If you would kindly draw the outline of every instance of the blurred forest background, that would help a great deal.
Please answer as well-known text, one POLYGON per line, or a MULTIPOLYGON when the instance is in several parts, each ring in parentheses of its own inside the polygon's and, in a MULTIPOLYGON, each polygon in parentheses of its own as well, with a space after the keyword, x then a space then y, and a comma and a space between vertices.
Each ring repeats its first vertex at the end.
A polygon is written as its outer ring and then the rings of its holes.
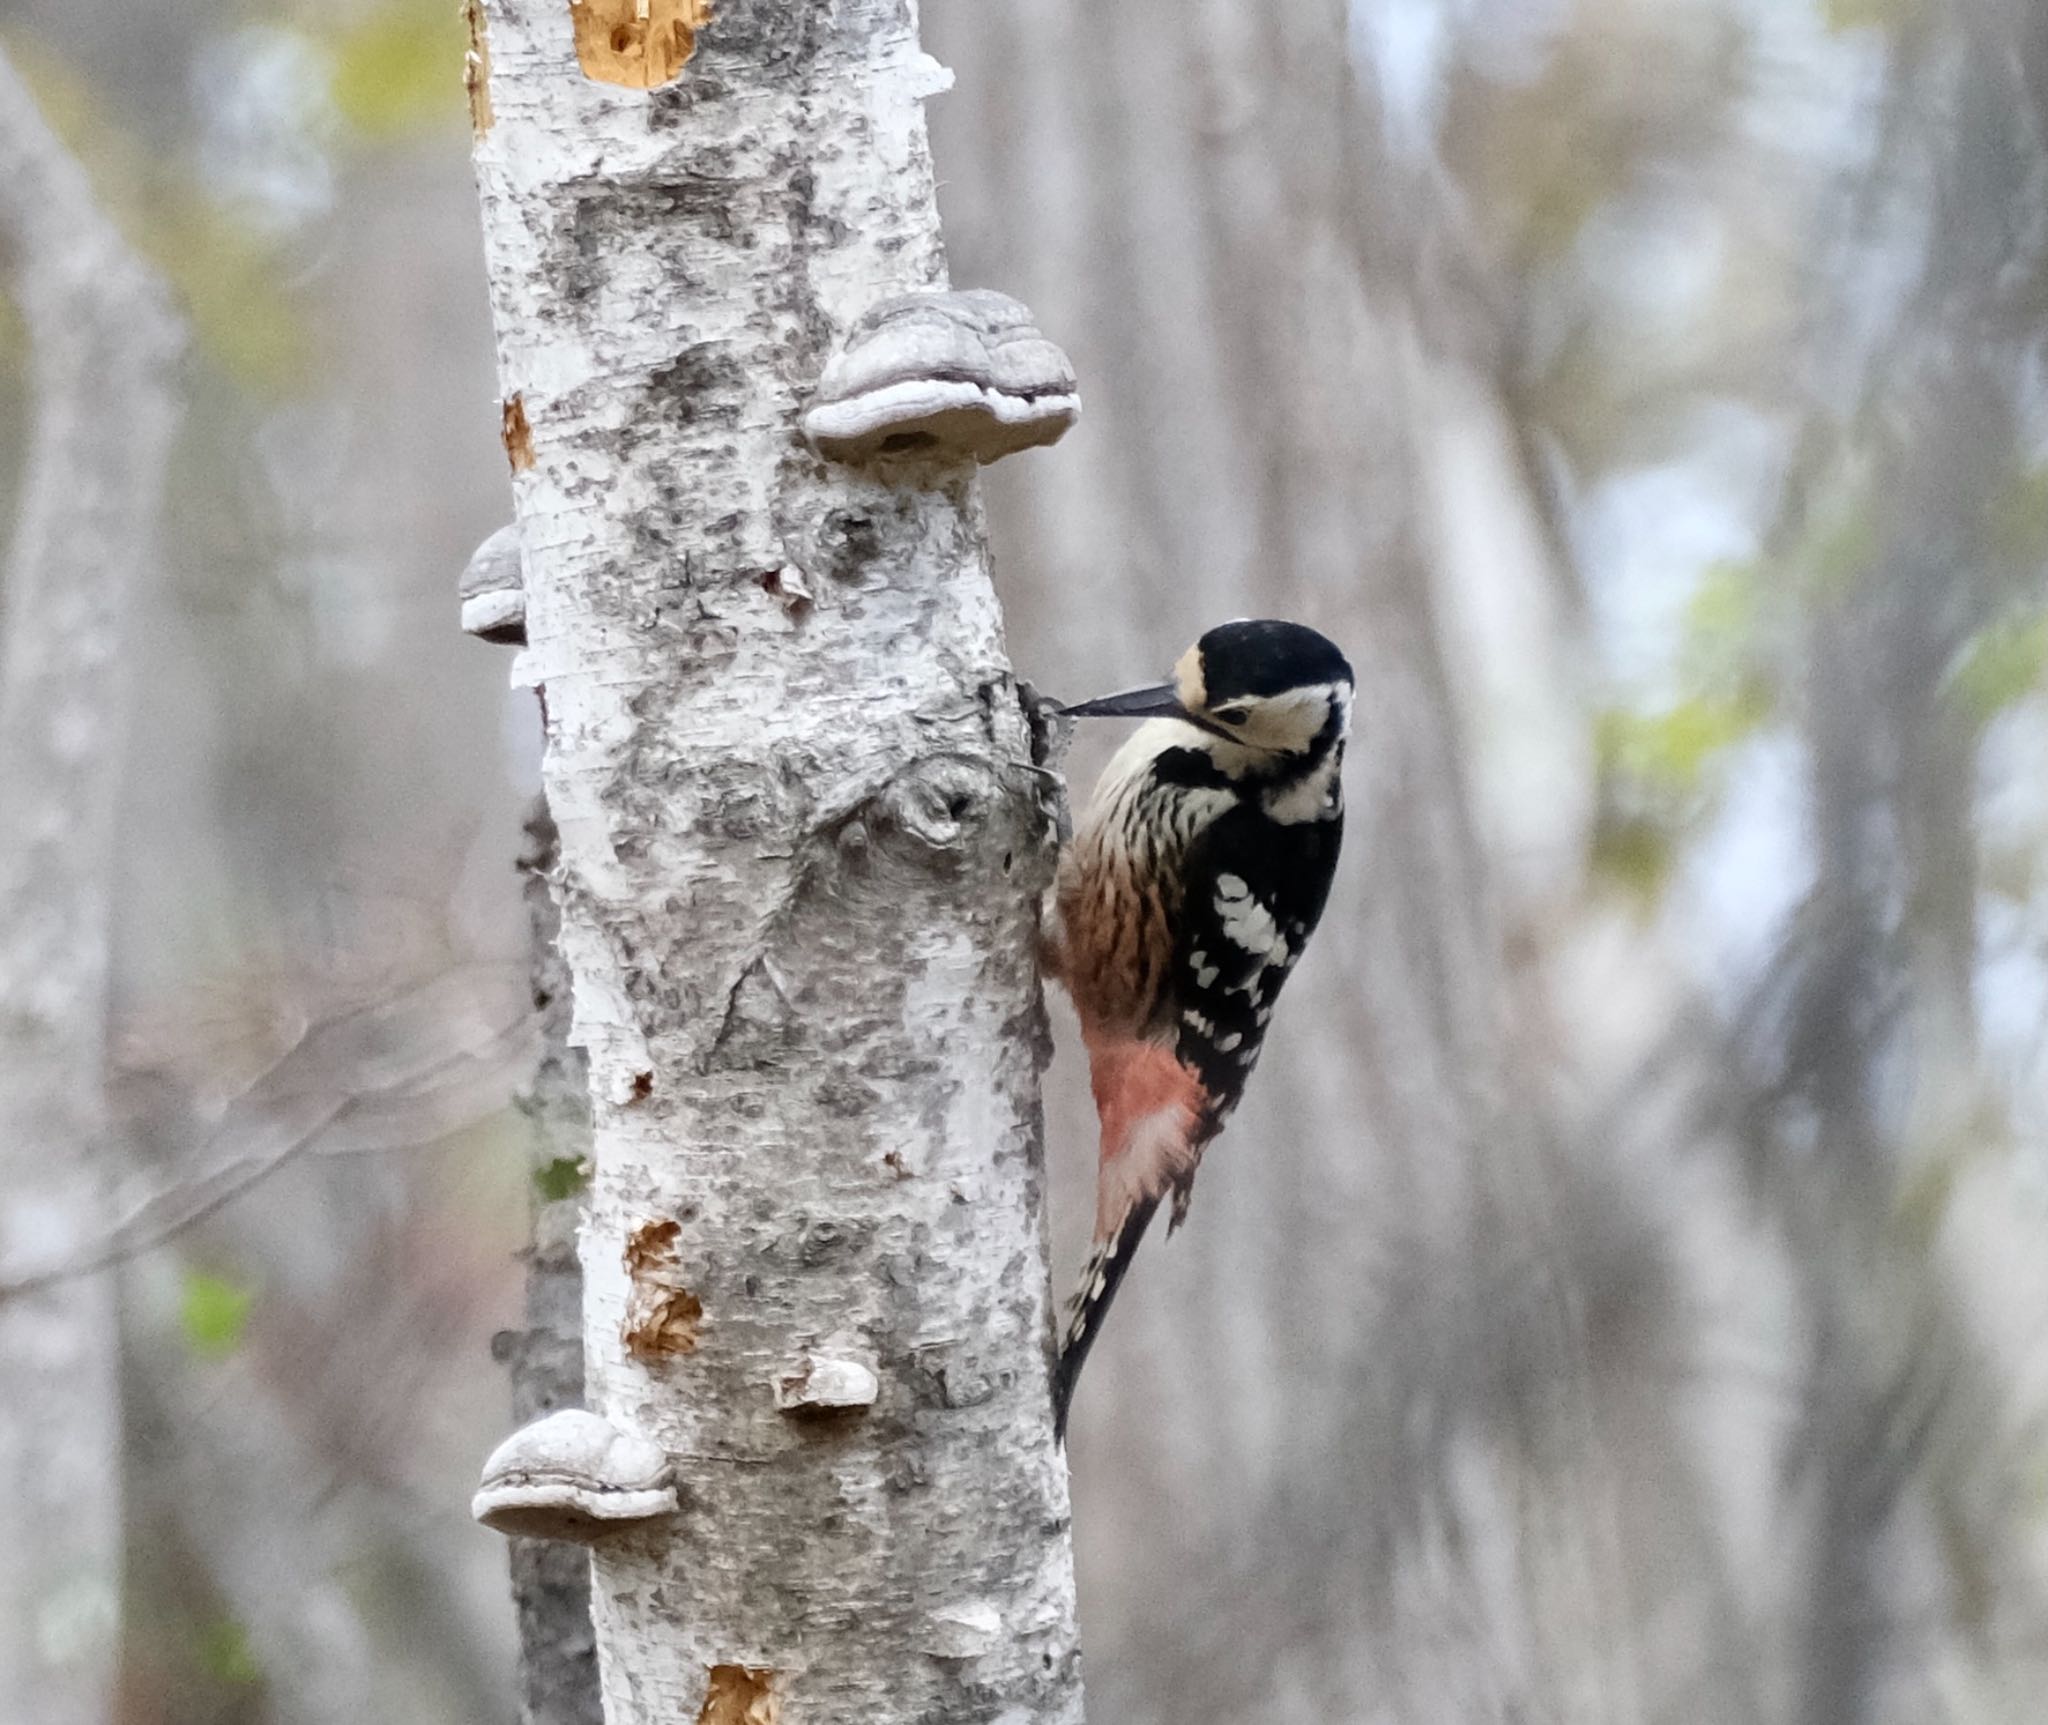
MULTIPOLYGON (((926 0, 926 43, 959 79, 930 109, 955 281, 1018 293, 1077 360, 1088 416, 1063 446, 988 475, 996 563, 1020 673, 1068 698, 1155 677, 1207 623, 1248 612, 1301 616, 1347 644, 1362 679, 1350 848, 1329 918, 1184 1233, 1148 1252, 1083 1386, 1072 1449, 1091 1716, 1106 1722, 2033 1722, 2048 1687, 2048 184, 2048 8, 1994 0, 926 0)), ((456 632, 455 575, 508 508, 452 0, 7 0, 0 40, 125 234, 168 278, 189 333, 160 542, 135 621, 112 947, 113 1187, 178 1192, 201 1219, 119 1264, 123 1725, 509 1719, 512 1627, 502 1543, 467 1520, 477 1462, 510 1422, 491 1334, 518 1321, 530 1175, 511 1091, 530 1063, 518 825, 537 780, 537 720, 500 654, 456 632)), ((1056 1271, 1063 1290, 1086 1235, 1093 1134, 1075 1061, 1050 1074, 1056 1271)), ((0 505, 16 511, 32 404, 28 326, 0 305, 0 505)))

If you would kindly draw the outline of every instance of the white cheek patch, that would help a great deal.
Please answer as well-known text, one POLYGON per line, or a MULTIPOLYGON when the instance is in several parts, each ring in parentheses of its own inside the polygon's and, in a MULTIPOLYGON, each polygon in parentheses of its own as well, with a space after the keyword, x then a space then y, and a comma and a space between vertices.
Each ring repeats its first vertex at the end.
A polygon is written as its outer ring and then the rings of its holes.
POLYGON ((1348 734, 1352 694, 1348 685, 1324 683, 1291 689, 1257 701, 1245 733, 1247 739, 1263 749, 1284 752, 1305 751, 1328 725, 1333 709, 1338 715, 1338 740, 1348 734))
POLYGON ((1226 937, 1247 953, 1262 960, 1285 963, 1288 955, 1287 945, 1271 912, 1251 894, 1244 881, 1233 874, 1222 874, 1217 879, 1215 905, 1221 927, 1226 937))
POLYGON ((1304 725, 1313 720, 1315 730, 1320 729, 1339 690, 1332 684, 1315 684, 1290 689, 1265 699, 1261 704, 1261 713, 1304 725))

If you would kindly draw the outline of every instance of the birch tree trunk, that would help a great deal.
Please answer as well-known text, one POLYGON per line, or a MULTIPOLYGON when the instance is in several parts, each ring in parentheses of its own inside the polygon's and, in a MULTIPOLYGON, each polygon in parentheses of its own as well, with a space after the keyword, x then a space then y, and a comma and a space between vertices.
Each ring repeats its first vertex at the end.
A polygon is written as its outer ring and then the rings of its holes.
MULTIPOLYGON (((0 57, 0 259, 29 336, 36 406, 4 601, 5 656, 0 668, 0 1150, 0 1260, 63 1261, 100 1230, 105 1190, 102 1089, 111 867, 125 699, 122 626, 133 584, 151 550, 174 408, 166 374, 181 342, 160 285, 97 208, 84 173, 45 126, 25 85, 0 57)), ((57 1283, 0 1301, 0 1382, 8 1387, 0 1445, 0 1717, 46 1725, 82 1725, 111 1716, 121 1571, 120 1414, 115 1286, 102 1274, 57 1283)))
POLYGON ((674 1457, 682 1513, 596 1550, 593 1609, 609 1721, 1075 1720, 1080 1716, 1065 1475, 1050 1434, 1037 1073, 1045 1040, 1031 945, 1051 852, 1025 721, 1005 659, 973 478, 954 471, 895 486, 821 465, 796 438, 796 413, 833 337, 875 299, 945 282, 921 105, 946 79, 919 50, 910 0, 735 0, 712 13, 682 0, 491 0, 474 7, 476 153, 529 600, 527 672, 547 694, 547 796, 560 833, 562 937, 590 1070, 595 1174, 582 1246, 589 1404, 674 1457), (827 1359, 868 1368, 880 1385, 870 1407, 807 1412, 807 1375, 827 1359))

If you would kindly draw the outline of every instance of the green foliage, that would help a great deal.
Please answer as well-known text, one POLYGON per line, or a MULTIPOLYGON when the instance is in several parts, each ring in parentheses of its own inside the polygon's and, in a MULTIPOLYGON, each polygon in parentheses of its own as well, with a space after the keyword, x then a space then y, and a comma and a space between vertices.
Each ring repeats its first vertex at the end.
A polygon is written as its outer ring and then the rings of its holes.
POLYGON ((336 111, 360 136, 382 141, 433 125, 454 125, 464 116, 462 72, 467 40, 459 6, 448 0, 392 0, 353 21, 329 43, 333 57, 332 96, 336 111))
MULTIPOLYGON (((286 261, 278 244, 207 193, 187 161, 158 159, 140 144, 62 62, 11 35, 7 45, 53 129, 87 169, 103 206, 131 241, 167 277, 202 355, 218 365, 236 387, 266 401, 285 397, 307 387, 316 353, 301 301, 287 285, 286 261)), ((386 0, 316 39, 328 58, 332 107, 355 139, 382 143, 428 126, 461 124, 465 27, 453 0, 386 0)), ((0 316, 0 363, 19 343, 18 333, 0 316)))
POLYGON ((1595 727, 1596 754, 1604 770, 1624 778, 1660 800, 1688 799, 1698 794, 1705 783, 1710 764, 1731 745, 1751 735, 1769 714, 1769 704, 1756 685, 1747 685, 1727 697, 1693 696, 1650 715, 1615 709, 1597 716, 1595 727))
POLYGON ((1980 631, 1965 647, 1946 678, 1945 693, 1977 724, 1987 723, 2007 708, 2042 687, 2048 668, 2048 614, 2037 610, 2001 619, 1980 631))
POLYGON ((1593 734, 1603 796, 1592 843, 1591 863, 1597 874, 1647 900, 1662 890, 1675 864, 1682 838, 1711 807, 1718 765, 1731 748, 1754 733, 1771 715, 1762 683, 1751 680, 1725 695, 1694 694, 1651 714, 1615 708, 1596 716, 1593 734))
POLYGON ((1964 1158, 1954 1154, 1929 1156, 1908 1170, 1894 1201, 1893 1225, 1901 1238, 1918 1252, 1932 1251, 1949 1216, 1964 1158))
POLYGON ((1919 11, 1919 0, 1821 0, 1822 21, 1830 31, 1838 33, 1861 28, 1889 29, 1909 21, 1919 11))
POLYGON ((203 1271, 187 1270, 183 1279, 180 1320, 189 1349, 201 1359, 222 1359, 232 1354, 242 1343, 254 1301, 254 1293, 227 1279, 203 1271))
POLYGON ((309 346, 305 324, 283 281, 278 259, 269 243, 205 194, 185 164, 155 158, 100 107, 87 85, 58 60, 10 36, 7 47, 53 131, 86 169, 102 207, 136 248, 162 271, 192 329, 197 347, 242 388, 271 399, 291 392, 306 381, 309 346))
POLYGON ((0 370, 18 371, 23 369, 27 348, 26 333, 18 308, 10 297, 0 294, 0 370))
POLYGON ((1798 586, 1810 599, 1822 600, 1842 594, 1868 569, 1881 550, 1877 528, 1866 498, 1860 492, 1836 499, 1831 506, 1814 510, 1787 558, 1788 571, 1798 586))
POLYGON ((199 346, 239 387, 266 398, 284 397, 304 385, 309 373, 308 333, 300 312, 281 284, 276 256, 268 244, 216 204, 196 194, 180 193, 135 223, 135 241, 162 265, 181 301, 199 346))
POLYGON ((549 1202, 565 1201, 580 1193, 588 1184, 589 1170, 587 1163, 577 1158, 564 1157, 555 1159, 535 1169, 532 1177, 535 1187, 543 1199, 549 1202))
POLYGON ((1590 861, 1594 874, 1646 903, 1655 900, 1667 885, 1678 856, 1676 826, 1645 814, 1624 814, 1611 808, 1601 810, 1592 835, 1590 861))
POLYGON ((2048 465, 2021 470, 1993 500, 1990 533, 1992 548, 2014 564, 2032 568, 2048 559, 2048 465))
POLYGON ((220 1617, 205 1626, 199 1633, 196 1650, 197 1663, 206 1674, 217 1681, 235 1687, 250 1687, 262 1683, 263 1673, 250 1645, 247 1631, 240 1622, 230 1617, 220 1617))
POLYGON ((1765 661, 1768 586, 1759 563, 1727 560, 1707 567, 1688 603, 1677 661, 1675 695, 1650 710, 1619 705, 1595 715, 1593 737, 1602 794, 1589 859, 1596 874, 1643 900, 1655 899, 1669 879, 1689 830, 1710 812, 1719 789, 1720 769, 1729 752, 1771 720, 1776 692, 1765 661))
POLYGON ((1716 669, 1749 657, 1761 614, 1761 572, 1755 562, 1723 560, 1707 567, 1686 609, 1685 657, 1696 674, 1712 674, 1716 669))

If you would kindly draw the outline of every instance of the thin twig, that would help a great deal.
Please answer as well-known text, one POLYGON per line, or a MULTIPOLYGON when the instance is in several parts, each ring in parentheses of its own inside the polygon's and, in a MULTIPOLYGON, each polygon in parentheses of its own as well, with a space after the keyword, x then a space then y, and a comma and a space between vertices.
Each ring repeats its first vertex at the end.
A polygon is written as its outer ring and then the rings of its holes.
MULTIPOLYGON (((55 1264, 0 1274, 0 1302, 106 1269, 165 1243, 226 1207, 309 1149, 322 1136, 371 1104, 388 1104, 390 1097, 340 1094, 323 1105, 317 1118, 294 1130, 281 1144, 263 1151, 238 1153, 187 1179, 146 1192, 96 1240, 55 1264)), ((465 1049, 422 1077, 423 1085, 469 1064, 486 1071, 498 1056, 507 1059, 531 1035, 532 1021, 522 1018, 495 1037, 485 1055, 465 1049)), ((347 1147, 325 1154, 376 1154, 409 1147, 446 1135, 453 1126, 425 1135, 347 1147)))

